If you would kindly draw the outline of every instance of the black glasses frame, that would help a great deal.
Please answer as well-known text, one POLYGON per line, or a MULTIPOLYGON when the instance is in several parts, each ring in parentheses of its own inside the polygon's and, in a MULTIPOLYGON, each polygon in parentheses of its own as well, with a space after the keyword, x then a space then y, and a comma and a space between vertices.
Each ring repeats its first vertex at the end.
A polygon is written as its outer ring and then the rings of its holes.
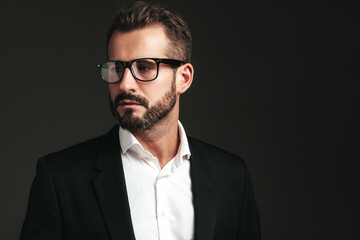
POLYGON ((178 60, 173 59, 157 58, 139 58, 141 59, 136 59, 126 62, 118 60, 107 61, 99 64, 96 66, 99 68, 100 74, 103 80, 104 81, 109 84, 114 84, 119 82, 123 79, 124 71, 125 73, 125 68, 129 68, 132 75, 136 80, 143 82, 147 82, 155 80, 158 76, 159 70, 159 64, 162 63, 172 66, 177 68, 184 64, 185 64, 185 62, 178 60), (156 75, 153 79, 149 80, 143 80, 136 77, 131 66, 135 61, 142 60, 146 60, 144 59, 148 59, 156 61, 157 66, 157 70, 156 75), (118 81, 114 82, 110 82, 106 81, 102 74, 102 66, 107 63, 110 63, 108 62, 112 62, 120 64, 124 67, 124 70, 121 76, 118 81))

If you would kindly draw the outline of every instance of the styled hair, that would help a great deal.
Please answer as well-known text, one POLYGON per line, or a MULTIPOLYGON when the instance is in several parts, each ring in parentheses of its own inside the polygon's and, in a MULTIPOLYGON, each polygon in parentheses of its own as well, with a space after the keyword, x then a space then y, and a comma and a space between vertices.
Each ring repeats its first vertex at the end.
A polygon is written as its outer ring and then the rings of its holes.
POLYGON ((112 24, 107 34, 107 49, 111 37, 114 31, 127 32, 154 25, 160 25, 164 27, 166 36, 169 37, 170 45, 167 53, 168 57, 186 62, 190 62, 191 56, 191 50, 192 40, 190 31, 188 26, 182 17, 177 13, 167 8, 156 3, 153 3, 141 1, 137 1, 124 5, 118 9, 112 24))

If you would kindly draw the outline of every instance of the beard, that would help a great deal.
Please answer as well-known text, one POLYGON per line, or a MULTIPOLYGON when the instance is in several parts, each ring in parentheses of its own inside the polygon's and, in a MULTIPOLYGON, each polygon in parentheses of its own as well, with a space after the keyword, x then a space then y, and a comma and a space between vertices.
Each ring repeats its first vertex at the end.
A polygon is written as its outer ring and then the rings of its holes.
POLYGON ((170 90, 164 94, 162 98, 153 104, 153 106, 149 106, 149 102, 146 98, 130 93, 121 93, 115 97, 114 101, 112 101, 110 96, 110 105, 112 113, 114 117, 122 128, 134 132, 149 129, 161 120, 174 108, 177 98, 176 94, 176 90, 175 77, 172 82, 170 90), (145 107, 146 111, 141 117, 134 116, 133 109, 126 109, 122 117, 117 110, 120 100, 130 100, 135 101, 141 105, 145 107))

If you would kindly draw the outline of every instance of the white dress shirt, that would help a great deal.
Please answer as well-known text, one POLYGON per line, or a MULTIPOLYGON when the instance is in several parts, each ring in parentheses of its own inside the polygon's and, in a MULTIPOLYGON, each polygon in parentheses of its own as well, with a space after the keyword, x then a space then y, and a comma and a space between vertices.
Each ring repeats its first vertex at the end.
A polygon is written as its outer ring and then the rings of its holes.
POLYGON ((191 188, 190 167, 190 152, 186 135, 183 126, 178 121, 180 140, 180 144, 176 156, 161 169, 158 160, 149 152, 145 150, 131 132, 120 127, 119 132, 122 159, 127 190, 131 214, 131 218, 135 235, 137 240, 190 240, 194 238, 194 220, 193 197, 191 188))

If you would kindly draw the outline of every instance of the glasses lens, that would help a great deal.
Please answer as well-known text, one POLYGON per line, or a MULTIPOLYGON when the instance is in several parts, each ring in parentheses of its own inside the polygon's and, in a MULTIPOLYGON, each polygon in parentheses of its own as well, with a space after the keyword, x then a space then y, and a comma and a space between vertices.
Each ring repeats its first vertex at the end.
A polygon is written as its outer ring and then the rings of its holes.
POLYGON ((123 65, 121 63, 115 62, 106 62, 101 65, 101 75, 105 82, 113 83, 119 81, 122 77, 124 69, 123 65))
POLYGON ((157 64, 155 60, 151 59, 140 59, 133 62, 131 67, 132 69, 132 71, 136 78, 146 81, 147 80, 152 80, 156 78, 157 76, 157 64))

